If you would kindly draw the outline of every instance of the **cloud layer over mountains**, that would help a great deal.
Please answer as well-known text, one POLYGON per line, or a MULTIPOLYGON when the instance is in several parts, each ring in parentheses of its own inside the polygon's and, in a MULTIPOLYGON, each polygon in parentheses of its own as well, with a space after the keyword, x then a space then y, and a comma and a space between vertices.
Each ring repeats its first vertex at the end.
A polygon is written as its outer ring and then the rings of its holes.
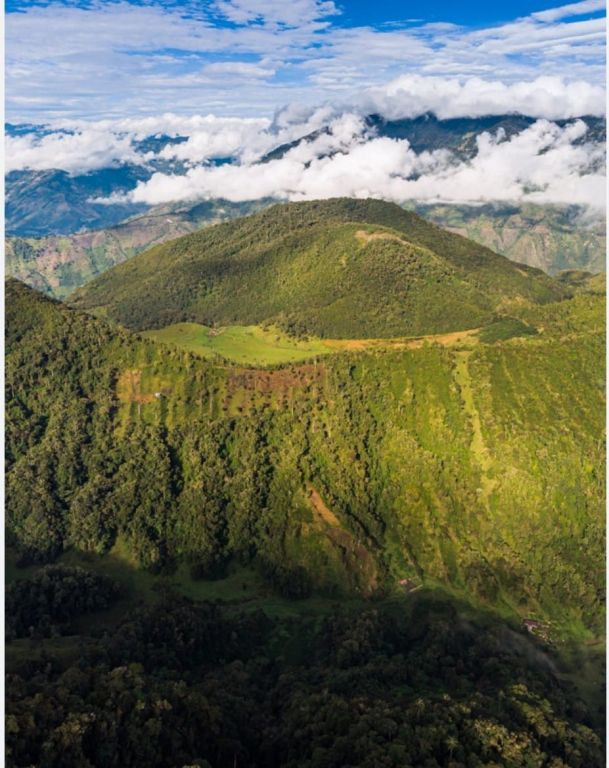
POLYGON ((546 120, 540 120, 512 138, 484 133, 477 138, 477 155, 470 161, 457 162, 451 152, 444 150, 415 154, 407 141, 387 138, 367 138, 362 122, 355 115, 343 115, 330 123, 330 131, 309 142, 302 142, 282 157, 265 163, 246 163, 192 168, 184 175, 155 174, 127 196, 130 201, 151 204, 202 197, 208 198, 221 197, 237 202, 266 196, 292 200, 301 200, 341 196, 382 198, 399 202, 411 199, 453 202, 475 202, 497 200, 526 200, 539 203, 551 202, 600 207, 604 205, 604 148, 596 144, 574 144, 586 134, 586 124, 577 120, 562 128, 546 120))
POLYGON ((364 92, 356 105, 310 107, 293 105, 278 111, 273 120, 178 115, 98 121, 57 121, 45 132, 7 137, 7 171, 23 169, 41 170, 59 168, 75 174, 125 163, 146 165, 163 163, 162 170, 127 194, 128 201, 151 204, 204 197, 222 197, 236 202, 268 196, 294 200, 337 196, 380 197, 401 202, 409 199, 472 202, 492 200, 527 200, 537 202, 572 203, 599 208, 605 206, 604 147, 586 139, 587 126, 577 116, 604 114, 603 89, 582 82, 568 84, 557 78, 540 78, 534 81, 509 84, 475 78, 464 81, 408 75, 364 92), (477 138, 477 152, 472 159, 462 160, 443 148, 416 154, 406 140, 379 137, 365 120, 365 115, 378 114, 391 120, 416 117, 432 111, 441 119, 518 113, 539 119, 516 136, 482 133, 477 138), (260 161, 270 150, 305 137, 309 137, 275 159, 260 161), (181 141, 152 149, 142 140, 157 136, 181 137, 181 141), (551 121, 563 119, 570 121, 562 127, 551 121))

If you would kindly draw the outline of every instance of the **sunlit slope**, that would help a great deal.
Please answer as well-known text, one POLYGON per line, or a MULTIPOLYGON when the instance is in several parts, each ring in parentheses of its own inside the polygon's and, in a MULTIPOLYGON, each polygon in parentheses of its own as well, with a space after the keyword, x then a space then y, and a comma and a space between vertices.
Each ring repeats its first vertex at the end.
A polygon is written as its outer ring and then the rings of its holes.
POLYGON ((441 584, 502 611, 551 618, 563 632, 600 632, 603 618, 604 451, 603 296, 586 292, 562 303, 524 309, 539 335, 451 347, 431 343, 415 349, 380 348, 329 355, 304 363, 263 370, 209 362, 187 352, 137 337, 44 299, 13 281, 8 289, 7 424, 9 541, 27 557, 53 557, 67 547, 108 551, 119 537, 135 561, 152 568, 174 560, 201 561, 205 568, 232 557, 307 569, 318 589, 367 595, 397 588, 398 579, 441 584))
POLYGON ((133 329, 159 328, 179 322, 195 322, 210 326, 273 323, 290 332, 334 338, 386 337, 440 333, 478 327, 490 321, 495 313, 525 302, 545 302, 566 296, 568 289, 535 269, 516 264, 468 240, 442 230, 398 206, 375 200, 340 199, 275 206, 258 214, 202 231, 156 247, 105 273, 71 296, 71 305, 100 314, 133 329))

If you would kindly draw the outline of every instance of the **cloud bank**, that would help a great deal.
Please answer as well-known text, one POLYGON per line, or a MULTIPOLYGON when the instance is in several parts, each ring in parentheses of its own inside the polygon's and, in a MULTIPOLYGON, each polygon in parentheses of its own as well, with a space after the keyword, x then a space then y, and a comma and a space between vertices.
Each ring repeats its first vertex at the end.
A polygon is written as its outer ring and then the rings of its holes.
POLYGON ((605 203, 604 147, 582 141, 588 127, 580 120, 561 127, 547 120, 539 120, 529 128, 508 140, 502 135, 481 134, 477 140, 477 153, 471 161, 459 162, 451 152, 444 150, 415 154, 407 141, 385 138, 366 139, 356 116, 346 115, 331 123, 329 133, 291 149, 281 158, 269 162, 192 168, 184 176, 156 174, 147 182, 139 184, 127 197, 130 201, 154 205, 171 201, 220 197, 236 202, 263 197, 300 200, 345 196, 364 198, 378 197, 399 202, 410 200, 462 203, 521 200, 539 203, 576 204, 602 210, 605 203))
POLYGON ((604 114, 604 93, 600 87, 545 77, 510 84, 478 78, 460 79, 408 75, 363 92, 356 102, 312 107, 293 104, 277 111, 273 119, 166 115, 95 121, 58 119, 47 134, 33 133, 6 138, 7 170, 59 168, 75 174, 127 163, 163 169, 122 197, 110 197, 107 202, 123 200, 151 205, 188 199, 223 197, 234 202, 265 197, 294 200, 339 196, 380 197, 401 202, 408 200, 462 202, 523 200, 584 205, 600 209, 605 200, 604 147, 586 138, 587 126, 578 116, 604 114), (407 141, 378 137, 365 118, 373 112, 391 120, 417 117, 432 111, 441 119, 522 113, 538 120, 517 136, 483 134, 478 137, 476 155, 466 162, 444 149, 416 154, 407 141), (141 142, 151 136, 181 137, 182 141, 151 150, 141 142), (276 147, 288 145, 309 136, 278 158, 262 163, 264 156, 276 147), (558 126, 553 120, 570 121, 558 126), (179 173, 168 170, 179 166, 179 173))
POLYGON ((534 117, 552 119, 566 119, 588 115, 605 115, 605 94, 603 88, 581 81, 567 83, 560 77, 539 77, 534 80, 512 83, 488 80, 477 77, 465 80, 407 75, 398 78, 383 87, 370 89, 362 102, 369 105, 369 111, 376 111, 389 119, 412 117, 428 112, 433 112, 441 119, 468 116, 472 117, 516 113, 534 117))

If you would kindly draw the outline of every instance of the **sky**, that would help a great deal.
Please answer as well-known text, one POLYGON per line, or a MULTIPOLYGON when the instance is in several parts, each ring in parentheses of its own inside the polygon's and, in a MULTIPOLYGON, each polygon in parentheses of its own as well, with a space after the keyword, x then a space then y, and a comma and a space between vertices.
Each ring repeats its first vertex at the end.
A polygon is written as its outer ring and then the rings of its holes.
POLYGON ((11 122, 43 122, 63 118, 79 119, 126 118, 164 112, 266 118, 286 104, 350 103, 367 89, 377 87, 406 74, 465 79, 475 77, 513 83, 545 76, 559 76, 596 85, 603 85, 605 48, 604 0, 585 0, 565 5, 545 0, 515 0, 508 3, 386 0, 65 0, 8 0, 6 10, 6 117, 11 122))
POLYGON ((388 0, 15 0, 8 0, 6 18, 6 121, 46 124, 50 131, 6 137, 6 171, 62 169, 74 175, 122 163, 178 163, 185 173, 158 172, 126 195, 128 200, 152 204, 205 197, 305 199, 342 195, 475 203, 492 199, 576 204, 601 211, 605 198, 604 147, 589 139, 586 124, 577 117, 605 114, 605 0, 586 0, 565 4, 543 0, 515 0, 508 3, 388 0), (538 120, 516 137, 485 133, 478 137, 477 156, 465 162, 444 150, 414 154, 407 141, 377 136, 364 119, 374 112, 390 120, 416 117, 429 112, 443 118, 521 113, 538 120), (185 138, 151 155, 138 149, 137 141, 155 133, 185 138), (279 160, 262 163, 261 158, 272 148, 313 134, 316 138, 296 147, 279 160), (215 159, 232 157, 230 165, 217 165, 215 159))

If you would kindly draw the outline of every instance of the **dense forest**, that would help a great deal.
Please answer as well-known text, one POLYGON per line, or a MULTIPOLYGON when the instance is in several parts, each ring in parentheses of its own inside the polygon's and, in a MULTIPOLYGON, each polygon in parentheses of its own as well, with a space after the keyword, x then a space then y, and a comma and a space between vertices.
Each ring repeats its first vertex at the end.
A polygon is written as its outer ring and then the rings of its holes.
POLYGON ((124 617, 112 632, 100 631, 74 639, 74 648, 60 656, 44 644, 10 669, 7 681, 7 765, 16 767, 141 768, 255 768, 345 768, 349 766, 399 768, 499 768, 542 766, 554 768, 595 768, 603 765, 602 740, 594 731, 600 723, 599 714, 589 710, 571 685, 559 683, 551 658, 513 631, 462 619, 453 604, 413 599, 407 613, 372 607, 353 614, 341 610, 315 620, 298 616, 275 620, 261 612, 239 614, 209 603, 195 604, 173 595, 124 617))
MULTIPOLYGON (((600 665, 604 628, 604 285, 601 279, 574 272, 557 281, 472 247, 408 214, 397 222, 392 206, 379 205, 373 228, 338 221, 319 242, 319 216, 359 215, 341 200, 324 208, 290 206, 194 235, 250 243, 266 228, 265 242, 294 275, 300 266, 286 262, 280 228, 293 219, 314 235, 302 252, 319 265, 337 233, 370 250, 348 289, 363 313, 329 303, 299 314, 268 316, 265 306, 242 306, 251 322, 271 321, 292 334, 342 332, 344 342, 298 362, 254 367, 160 342, 112 323, 129 315, 136 327, 160 327, 177 319, 224 322, 224 316, 191 317, 182 304, 188 275, 200 268, 188 255, 189 238, 135 258, 80 296, 115 297, 92 317, 10 280, 6 283, 7 765, 16 768, 378 768, 542 768, 595 768, 603 765, 603 708, 600 665), (120 292, 125 269, 173 253, 178 271, 147 275, 142 291, 165 281, 158 303, 120 292), (431 338, 391 345, 382 336, 458 326, 465 296, 471 331, 452 343, 431 338), (355 290, 372 264, 381 271, 371 283, 384 291, 392 282, 413 287, 406 326, 398 292, 384 304, 355 290), (448 292, 435 315, 425 307, 440 286, 448 292), (409 230, 409 245, 394 242, 399 221, 409 230), (382 337, 361 345, 355 332, 382 337)), ((302 283, 287 283, 285 296, 296 296, 302 283)), ((208 293, 214 302, 230 282, 208 293)))
POLYGON ((602 629, 604 514, 603 443, 602 296, 585 291, 569 301, 523 309, 525 322, 543 327, 543 333, 455 349, 429 345, 416 349, 344 353, 297 365, 255 370, 208 360, 139 337, 68 309, 11 280, 7 294, 7 537, 23 563, 51 561, 69 548, 104 554, 123 546, 141 567, 163 571, 186 561, 198 575, 216 575, 230 561, 259 562, 289 590, 313 589, 369 595, 393 590, 400 579, 435 580, 493 605, 552 618, 567 632, 594 633, 602 629))
POLYGON ((274 323, 293 334, 312 334, 322 337, 354 338, 430 334, 478 327, 489 322, 498 310, 522 301, 547 302, 567 296, 565 288, 539 270, 514 263, 473 242, 446 231, 393 204, 377 200, 336 199, 274 206, 257 214, 206 229, 157 246, 100 275, 70 297, 69 302, 79 309, 93 310, 132 329, 142 330, 191 321, 209 325, 274 323))

